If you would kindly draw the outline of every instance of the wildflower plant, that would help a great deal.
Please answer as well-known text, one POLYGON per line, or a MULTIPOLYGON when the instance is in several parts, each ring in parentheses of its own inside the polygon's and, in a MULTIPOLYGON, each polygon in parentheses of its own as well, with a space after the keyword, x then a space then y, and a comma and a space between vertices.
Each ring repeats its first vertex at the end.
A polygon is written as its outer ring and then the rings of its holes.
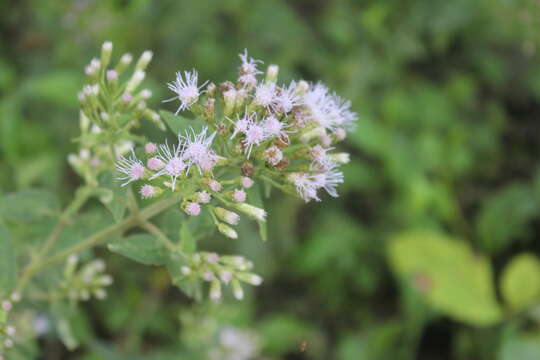
MULTIPOLYGON (((270 65, 264 70, 262 61, 252 58, 246 51, 241 54, 237 80, 217 84, 200 80, 196 70, 178 72, 167 86, 172 96, 164 100, 172 110, 157 112, 146 105, 153 93, 141 86, 153 53, 145 51, 132 67, 133 57, 126 53, 116 62, 112 61, 112 43, 105 42, 100 57, 92 60, 85 70, 88 82, 78 94, 80 135, 75 138, 79 151, 68 156, 68 162, 84 182, 63 212, 49 211, 58 218, 33 256, 16 256, 10 240, 1 240, 3 260, 13 264, 18 260, 22 270, 19 275, 11 269, 0 276, 0 296, 3 302, 0 312, 0 355, 16 344, 14 328, 9 325, 11 314, 35 299, 53 302, 58 309, 84 301, 105 299, 113 278, 105 273, 105 262, 94 258, 92 249, 103 244, 111 251, 141 263, 166 267, 173 283, 188 295, 200 300, 221 301, 226 293, 241 301, 246 285, 257 286, 263 282, 252 262, 239 254, 219 254, 198 249, 197 242, 215 231, 230 239, 241 237, 236 227, 243 218, 257 222, 262 239, 266 240, 266 221, 269 216, 264 208, 263 198, 271 196, 273 188, 308 201, 321 201, 326 194, 338 197, 338 186, 344 181, 340 166, 349 161, 349 154, 335 152, 335 147, 354 126, 357 115, 350 110, 351 105, 321 83, 309 83, 303 80, 284 83, 278 80, 278 65, 270 65), (111 212, 96 228, 80 230, 90 220, 79 212, 93 197, 111 212), (167 134, 167 126, 172 131, 167 140, 160 142, 148 138, 140 131, 143 121, 167 134), (65 269, 48 276, 46 270, 62 264, 65 269), (47 279, 48 289, 44 292, 39 280, 47 279)), ((36 202, 41 195, 12 194, 7 200, 20 207, 25 201, 36 202)), ((18 218, 7 215, 8 222, 17 222, 18 218)), ((7 228, 1 224, 1 230, 8 234, 7 228)))

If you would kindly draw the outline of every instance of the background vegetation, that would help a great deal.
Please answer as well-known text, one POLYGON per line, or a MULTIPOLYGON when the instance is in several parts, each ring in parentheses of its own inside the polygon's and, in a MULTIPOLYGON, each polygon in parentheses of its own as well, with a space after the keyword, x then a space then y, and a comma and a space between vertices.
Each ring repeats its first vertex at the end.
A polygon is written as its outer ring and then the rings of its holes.
MULTIPOLYGON (((105 40, 114 41, 116 54, 152 49, 156 55, 148 73, 155 106, 168 95, 165 86, 176 70, 198 68, 202 79, 220 81, 235 77, 239 53, 246 47, 255 58, 280 65, 282 78, 321 79, 351 101, 360 115, 358 130, 349 136, 346 148, 352 156, 340 198, 309 204, 283 196, 270 202, 269 241, 263 244, 248 223, 238 241, 213 240, 212 247, 238 249, 252 259, 267 281, 240 304, 229 298, 223 306, 196 305, 171 286, 165 269, 140 266, 116 255, 102 251, 116 282, 108 300, 85 305, 76 317, 75 331, 82 346, 69 355, 51 329, 35 346, 45 359, 204 359, 204 351, 218 342, 213 331, 224 325, 250 329, 259 337, 264 359, 492 359, 540 359, 540 265, 536 255, 540 250, 540 72, 538 49, 540 42, 540 4, 533 0, 345 0, 109 1, 79 0, 73 1, 3 0, 0 18, 0 194, 30 188, 53 189, 65 204, 79 180, 66 164, 66 154, 76 149, 72 140, 79 130, 76 94, 84 82, 83 68, 105 40)), ((46 320, 49 309, 38 310, 46 320)))

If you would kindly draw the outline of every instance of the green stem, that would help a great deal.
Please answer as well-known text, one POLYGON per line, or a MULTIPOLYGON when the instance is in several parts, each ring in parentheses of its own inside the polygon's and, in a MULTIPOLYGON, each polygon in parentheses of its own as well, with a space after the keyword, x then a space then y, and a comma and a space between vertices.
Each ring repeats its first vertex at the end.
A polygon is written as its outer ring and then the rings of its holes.
POLYGON ((114 234, 125 231, 155 216, 171 206, 179 202, 181 200, 180 196, 163 200, 147 207, 138 213, 129 216, 123 220, 104 229, 90 236, 77 244, 54 255, 47 259, 42 260, 40 257, 36 257, 27 267, 20 279, 15 291, 21 293, 30 280, 38 273, 48 267, 58 264, 72 254, 83 251, 97 245, 114 234))
POLYGON ((69 223, 70 219, 86 202, 92 195, 95 189, 88 187, 81 187, 75 194, 73 201, 65 208, 53 230, 36 256, 31 261, 24 270, 20 278, 16 291, 20 291, 26 284, 26 283, 30 278, 33 270, 41 260, 51 249, 59 238, 65 226, 69 223))

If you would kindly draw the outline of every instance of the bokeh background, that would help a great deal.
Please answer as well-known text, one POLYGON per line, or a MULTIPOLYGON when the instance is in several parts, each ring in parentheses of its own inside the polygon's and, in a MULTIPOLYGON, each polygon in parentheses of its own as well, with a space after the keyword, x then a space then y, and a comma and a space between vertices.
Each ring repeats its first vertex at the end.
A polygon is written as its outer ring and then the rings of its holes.
POLYGON ((340 359, 344 360, 415 359, 456 359, 503 360, 540 359, 540 316, 533 300, 518 300, 524 289, 537 286, 540 272, 536 266, 525 266, 519 281, 510 281, 507 287, 516 286, 515 295, 504 296, 501 283, 507 265, 525 252, 532 256, 540 251, 540 56, 540 2, 533 0, 235 0, 217 1, 77 0, 73 1, 3 0, 0 13, 0 193, 29 188, 54 189, 66 202, 80 181, 66 163, 66 154, 75 150, 79 116, 76 95, 84 80, 83 69, 106 39, 115 43, 115 55, 153 50, 155 59, 147 72, 155 109, 168 95, 165 85, 177 70, 197 68, 201 78, 217 82, 236 77, 239 53, 248 48, 252 56, 280 66, 280 79, 322 80, 352 103, 359 116, 358 128, 341 147, 351 153, 352 162, 345 167, 346 182, 341 188, 341 198, 306 204, 286 196, 274 197, 269 204, 269 241, 262 244, 251 224, 244 224, 240 241, 215 240, 204 245, 222 251, 239 251, 252 259, 267 281, 240 304, 228 299, 223 306, 196 305, 171 286, 164 269, 144 267, 115 255, 103 253, 117 281, 108 300, 87 305, 79 321, 81 347, 69 355, 52 333, 39 342, 43 359, 206 359, 205 350, 220 342, 213 329, 229 325, 252 332, 259 339, 261 359, 340 359))

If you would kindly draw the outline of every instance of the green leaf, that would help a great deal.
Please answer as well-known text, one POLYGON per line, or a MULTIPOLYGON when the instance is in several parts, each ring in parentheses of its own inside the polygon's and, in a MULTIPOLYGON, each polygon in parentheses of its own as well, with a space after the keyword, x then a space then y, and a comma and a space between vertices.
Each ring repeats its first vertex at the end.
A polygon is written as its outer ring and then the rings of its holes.
POLYGON ((59 215, 60 211, 60 205, 55 195, 50 192, 42 190, 31 189, 5 195, 4 197, 0 198, 0 216, 9 221, 29 223, 47 217, 55 217, 59 215))
POLYGON ((521 184, 512 184, 496 193, 486 201, 480 211, 476 225, 480 243, 483 249, 492 253, 502 250, 513 241, 519 239, 527 237, 529 230, 528 224, 538 215, 539 204, 535 199, 534 191, 528 186, 521 184))
POLYGON ((498 358, 498 360, 538 360, 540 357, 540 334, 536 333, 521 333, 514 330, 510 329, 503 337, 498 358))
POLYGON ((526 253, 515 256, 505 268, 501 278, 501 289, 503 297, 508 305, 513 309, 518 310, 534 303, 540 298, 540 263, 534 255, 526 253))
POLYGON ((501 318, 501 310, 495 299, 493 286, 492 271, 489 262, 483 257, 474 253, 466 243, 447 237, 441 234, 428 232, 414 232, 399 235, 393 238, 388 249, 388 256, 393 269, 398 275, 406 280, 413 282, 429 303, 436 309, 460 321, 477 326, 487 326, 497 323, 501 318))
POLYGON ((196 248, 196 240, 194 236, 193 236, 191 232, 187 221, 183 221, 180 227, 180 245, 183 252, 187 254, 192 254, 195 252, 196 248))
POLYGON ((142 264, 151 265, 162 265, 166 263, 168 259, 168 253, 166 248, 157 240, 155 236, 148 234, 136 234, 114 241, 108 245, 109 250, 122 255, 142 264))
POLYGON ((176 286, 180 288, 185 294, 199 301, 202 299, 202 283, 198 278, 194 279, 187 278, 184 274, 182 274, 181 268, 187 264, 183 257, 177 254, 171 254, 168 260, 166 265, 170 275, 172 283, 176 286))
POLYGON ((109 172, 102 174, 99 179, 101 190, 100 200, 111 213, 115 221, 118 222, 122 220, 125 214, 127 207, 127 187, 122 187, 120 182, 113 178, 113 174, 109 172))
POLYGON ((0 298, 8 296, 15 286, 17 274, 16 255, 12 245, 12 239, 8 230, 3 223, 0 222, 0 298))
POLYGON ((110 214, 105 209, 101 208, 100 210, 91 211, 80 215, 74 218, 63 230, 60 236, 52 250, 52 253, 56 253, 76 245, 77 244, 95 233, 100 231, 113 224, 110 214))
POLYGON ((183 134, 192 128, 197 132, 202 126, 201 122, 197 122, 193 120, 188 119, 179 115, 174 115, 173 113, 166 111, 160 111, 160 115, 165 121, 173 133, 178 134, 183 134))

